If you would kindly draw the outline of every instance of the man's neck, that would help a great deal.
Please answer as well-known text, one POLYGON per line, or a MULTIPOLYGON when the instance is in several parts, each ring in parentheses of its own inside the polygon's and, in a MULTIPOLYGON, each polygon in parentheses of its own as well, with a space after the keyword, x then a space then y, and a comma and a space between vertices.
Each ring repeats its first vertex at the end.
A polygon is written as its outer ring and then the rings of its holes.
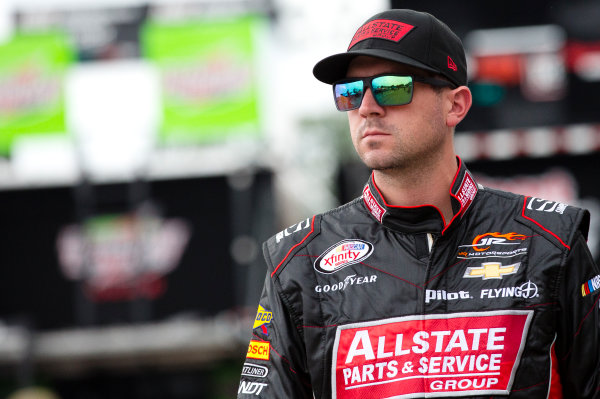
POLYGON ((386 202, 391 205, 408 207, 428 204, 437 207, 442 213, 447 225, 452 218, 453 214, 449 190, 457 171, 458 167, 455 156, 447 157, 439 162, 425 167, 421 166, 410 169, 402 169, 374 170, 374 178, 377 185, 386 202))

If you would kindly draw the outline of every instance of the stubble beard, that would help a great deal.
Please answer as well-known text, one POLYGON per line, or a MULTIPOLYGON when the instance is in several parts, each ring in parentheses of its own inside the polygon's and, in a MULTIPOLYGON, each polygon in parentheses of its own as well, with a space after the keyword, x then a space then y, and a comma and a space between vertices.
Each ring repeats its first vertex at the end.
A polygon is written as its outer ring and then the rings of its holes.
MULTIPOLYGON (((401 173, 413 170, 421 170, 426 169, 441 152, 444 144, 444 138, 442 134, 433 133, 429 132, 430 138, 427 142, 422 142, 419 137, 405 137, 405 140, 400 141, 396 141, 394 146, 386 149, 386 144, 379 142, 375 142, 367 143, 365 147, 359 153, 360 158, 367 167, 373 170, 385 172, 397 172, 401 173)), ((403 138, 402 133, 397 128, 385 130, 398 138, 403 138)))

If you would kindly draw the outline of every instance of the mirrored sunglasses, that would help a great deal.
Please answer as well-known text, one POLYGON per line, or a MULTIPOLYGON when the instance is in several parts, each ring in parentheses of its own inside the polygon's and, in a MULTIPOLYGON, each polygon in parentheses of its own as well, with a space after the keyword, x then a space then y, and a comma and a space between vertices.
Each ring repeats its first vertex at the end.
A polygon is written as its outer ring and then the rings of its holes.
POLYGON ((414 76, 387 74, 370 77, 362 78, 351 78, 338 81, 333 84, 333 93, 336 106, 339 111, 349 111, 359 108, 362 102, 366 89, 370 88, 373 96, 379 106, 395 106, 409 104, 412 100, 414 86, 414 82, 420 82, 439 87, 453 87, 456 85, 441 79, 414 76))

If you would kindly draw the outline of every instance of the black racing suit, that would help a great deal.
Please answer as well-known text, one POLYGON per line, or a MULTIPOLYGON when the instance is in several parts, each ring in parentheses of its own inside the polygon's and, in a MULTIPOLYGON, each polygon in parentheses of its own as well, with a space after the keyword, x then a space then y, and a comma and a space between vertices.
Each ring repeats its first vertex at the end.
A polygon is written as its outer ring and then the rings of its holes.
POLYGON ((479 187, 461 161, 450 191, 455 216, 446 226, 440 212, 433 206, 397 207, 386 204, 371 177, 360 198, 324 214, 315 216, 284 230, 267 241, 263 248, 268 270, 238 391, 239 398, 388 398, 421 397, 600 398, 600 270, 591 257, 586 241, 590 213, 561 203, 479 187))

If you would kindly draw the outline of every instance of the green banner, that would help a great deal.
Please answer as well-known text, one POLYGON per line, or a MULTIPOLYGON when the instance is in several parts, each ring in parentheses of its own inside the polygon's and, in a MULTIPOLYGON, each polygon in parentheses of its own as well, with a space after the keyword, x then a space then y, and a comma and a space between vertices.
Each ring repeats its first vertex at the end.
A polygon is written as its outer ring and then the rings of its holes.
POLYGON ((66 69, 74 60, 75 55, 65 34, 59 33, 18 35, 8 42, 0 45, 0 155, 5 156, 10 155, 11 146, 17 136, 27 134, 66 134, 64 96, 64 78, 66 69))
POLYGON ((235 18, 206 20, 170 25, 151 23, 145 25, 142 35, 142 49, 145 57, 153 61, 160 68, 163 102, 163 122, 161 137, 163 144, 200 144, 217 142, 236 137, 251 137, 259 134, 259 112, 258 108, 254 42, 256 32, 263 22, 260 17, 245 16, 235 18))

